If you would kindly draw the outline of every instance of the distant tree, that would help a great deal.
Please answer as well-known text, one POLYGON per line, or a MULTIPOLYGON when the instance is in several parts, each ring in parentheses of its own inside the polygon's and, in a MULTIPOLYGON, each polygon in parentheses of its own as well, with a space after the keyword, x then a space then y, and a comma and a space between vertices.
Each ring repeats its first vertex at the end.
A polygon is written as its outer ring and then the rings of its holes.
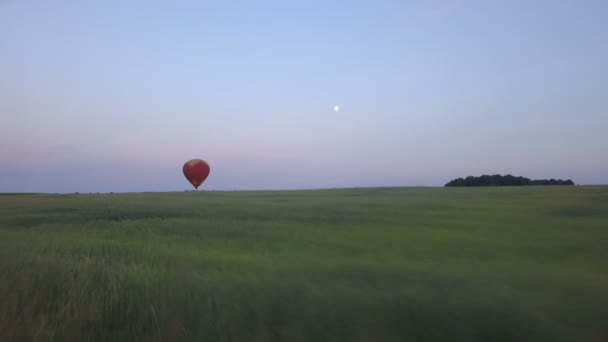
POLYGON ((468 176, 465 178, 457 178, 444 185, 447 187, 470 187, 493 186, 516 186, 539 185, 574 185, 573 181, 569 179, 565 180, 557 179, 533 180, 520 176, 517 177, 509 174, 504 176, 498 174, 494 175, 483 175, 478 177, 468 176))

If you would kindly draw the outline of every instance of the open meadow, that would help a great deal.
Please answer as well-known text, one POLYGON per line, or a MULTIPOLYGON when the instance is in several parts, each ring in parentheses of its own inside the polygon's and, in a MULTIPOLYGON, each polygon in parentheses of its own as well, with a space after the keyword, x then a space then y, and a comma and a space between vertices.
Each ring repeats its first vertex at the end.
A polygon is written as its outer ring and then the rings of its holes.
POLYGON ((372 188, 302 191, 201 192, 48 195, 24 194, 0 194, 0 341, 445 341, 608 341, 608 186, 469 188, 372 188))

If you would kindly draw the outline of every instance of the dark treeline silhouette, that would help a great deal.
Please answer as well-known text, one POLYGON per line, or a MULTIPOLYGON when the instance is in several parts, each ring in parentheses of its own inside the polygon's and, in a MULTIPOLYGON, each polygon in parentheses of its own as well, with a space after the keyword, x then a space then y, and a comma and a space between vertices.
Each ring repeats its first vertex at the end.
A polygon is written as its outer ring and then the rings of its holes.
POLYGON ((459 178, 452 180, 444 185, 447 187, 452 187, 456 186, 467 187, 496 186, 517 186, 540 185, 574 185, 574 183, 571 179, 566 180, 556 179, 534 180, 520 176, 516 177, 509 174, 505 176, 495 174, 497 175, 483 175, 479 177, 469 176, 465 178, 459 178))

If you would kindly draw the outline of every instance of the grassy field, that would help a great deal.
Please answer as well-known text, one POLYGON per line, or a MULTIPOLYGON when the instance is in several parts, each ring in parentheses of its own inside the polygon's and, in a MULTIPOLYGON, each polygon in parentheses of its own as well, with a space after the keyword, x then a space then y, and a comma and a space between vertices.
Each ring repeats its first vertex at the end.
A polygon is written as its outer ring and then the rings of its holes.
POLYGON ((0 341, 464 341, 608 341, 608 187, 444 188, 378 188, 308 191, 45 195, 0 195, 0 341))

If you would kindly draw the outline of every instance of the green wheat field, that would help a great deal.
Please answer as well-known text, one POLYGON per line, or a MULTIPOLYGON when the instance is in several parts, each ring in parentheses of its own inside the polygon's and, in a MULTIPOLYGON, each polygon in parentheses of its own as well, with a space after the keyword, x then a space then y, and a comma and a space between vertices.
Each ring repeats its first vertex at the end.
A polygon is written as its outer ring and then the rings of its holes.
POLYGON ((608 341, 608 186, 468 188, 372 188, 302 191, 196 192, 117 194, 0 194, 0 341, 499 341, 608 341))

